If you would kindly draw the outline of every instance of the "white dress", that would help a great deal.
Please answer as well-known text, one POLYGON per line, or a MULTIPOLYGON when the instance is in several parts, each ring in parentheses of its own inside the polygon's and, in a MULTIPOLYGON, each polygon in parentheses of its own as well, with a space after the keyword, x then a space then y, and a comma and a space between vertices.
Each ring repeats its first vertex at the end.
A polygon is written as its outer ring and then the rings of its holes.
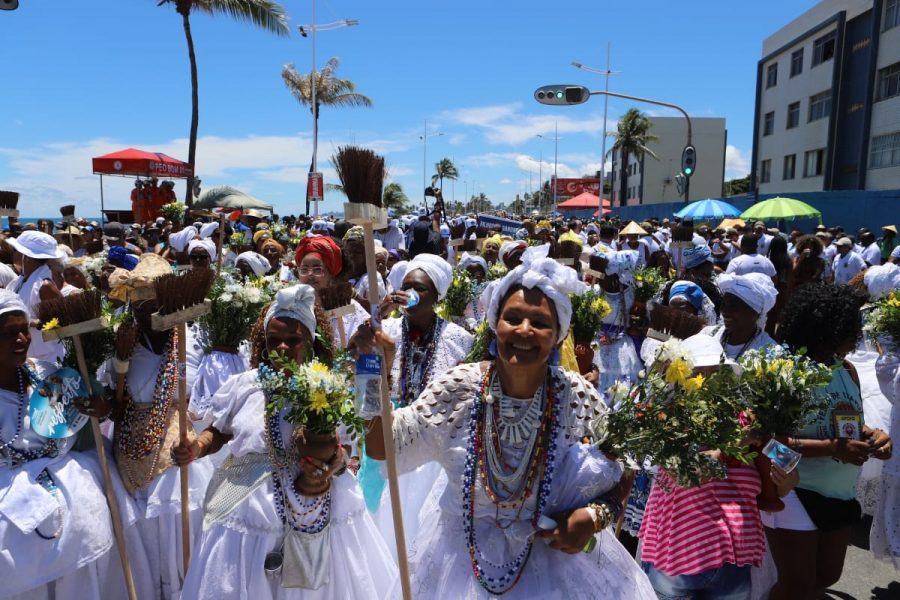
MULTIPOLYGON (((438 504, 428 506, 430 510, 423 518, 410 560, 413 596, 417 598, 477 599, 494 597, 475 580, 464 529, 463 480, 466 465, 470 413, 483 376, 479 364, 463 364, 433 381, 414 404, 394 412, 393 431, 399 470, 406 473, 429 461, 438 461, 449 479, 438 504)), ((502 597, 511 599, 530 598, 569 600, 605 598, 616 599, 653 599, 657 598, 640 567, 607 530, 600 537, 596 551, 571 555, 550 548, 542 539, 535 542, 517 584, 502 597)), ((580 444, 581 437, 587 433, 590 420, 605 414, 606 409, 595 389, 579 375, 553 367, 557 405, 560 409, 555 468, 546 514, 582 506, 614 486, 621 475, 621 468, 594 448, 580 444)), ((519 516, 503 514, 514 522, 503 530, 495 525, 496 508, 479 481, 475 493, 475 528, 478 546, 491 562, 498 564, 513 560, 524 547, 526 538, 534 531, 531 524, 537 493, 529 497, 519 516)), ((514 466, 523 456, 504 452, 504 460, 514 466)))
POLYGON ((597 338, 600 347, 595 351, 593 362, 599 371, 599 379, 597 387, 603 394, 617 381, 634 382, 643 366, 631 337, 626 332, 629 322, 629 315, 634 296, 629 287, 625 292, 612 293, 606 292, 604 296, 612 310, 603 320, 603 326, 597 338))
MULTIPOLYGON (((21 464, 14 463, 0 449, 0 574, 4 575, 0 598, 65 598, 98 599, 103 597, 103 559, 113 547, 113 532, 97 463, 89 454, 70 451, 76 437, 57 440, 58 455, 34 459, 21 464), (40 536, 52 536, 58 531, 56 539, 45 539, 40 536), (58 489, 49 492, 50 482, 58 489)), ((31 429, 26 406, 34 387, 28 384, 24 406, 18 393, 0 389, 0 444, 18 451, 37 452, 49 442, 31 429)), ((38 378, 47 375, 53 368, 46 364, 38 367, 38 378)))
MULTIPOLYGON (((350 300, 354 310, 353 314, 346 316, 342 318, 343 323, 344 339, 348 341, 356 332, 358 328, 370 318, 370 313, 365 310, 356 300, 350 300)), ((336 346, 340 346, 341 334, 340 330, 341 326, 337 317, 330 318, 332 331, 333 340, 336 346)))
MULTIPOLYGON (((398 597, 397 570, 381 537, 366 510, 363 497, 355 478, 349 471, 333 479, 330 534, 329 584, 317 590, 281 587, 281 575, 267 575, 264 566, 267 554, 278 550, 281 546, 285 527, 275 505, 274 483, 269 469, 264 481, 243 498, 229 513, 218 519, 208 518, 201 543, 195 548, 182 596, 186 600, 362 600, 398 597)), ((265 426, 265 395, 256 385, 257 369, 230 378, 212 400, 213 427, 232 436, 229 460, 255 455, 267 458, 267 436, 265 426)), ((290 438, 290 425, 279 419, 283 439, 290 438)), ((291 472, 281 479, 292 481, 297 471, 291 466, 291 472)))
MULTIPOLYGON (((871 549, 876 557, 893 563, 894 567, 900 570, 900 452, 895 449, 888 461, 868 460, 882 463, 881 492, 880 503, 876 506, 870 537, 871 549)), ((876 373, 884 395, 892 403, 890 427, 887 431, 895 442, 900 436, 900 360, 900 356, 893 351, 880 357, 876 362, 876 373)))

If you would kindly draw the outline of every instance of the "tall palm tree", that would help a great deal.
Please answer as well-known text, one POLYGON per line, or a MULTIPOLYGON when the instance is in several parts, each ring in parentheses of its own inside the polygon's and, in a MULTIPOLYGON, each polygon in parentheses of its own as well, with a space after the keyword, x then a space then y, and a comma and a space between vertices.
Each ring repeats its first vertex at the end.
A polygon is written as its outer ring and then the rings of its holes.
POLYGON ((440 181, 440 188, 443 189, 443 179, 453 180, 457 180, 459 175, 457 168, 450 158, 444 158, 435 164, 436 173, 432 177, 432 186, 433 186, 440 181))
POLYGON ((617 127, 617 132, 610 134, 616 139, 606 156, 610 156, 619 151, 621 160, 620 167, 620 206, 625 206, 627 198, 628 164, 630 155, 634 155, 639 159, 643 158, 646 153, 656 159, 656 154, 648 148, 648 144, 659 142, 659 138, 649 132, 653 124, 647 116, 636 108, 630 108, 619 121, 617 127))
MULTIPOLYGON (((212 15, 225 14, 237 20, 251 23, 263 29, 281 36, 289 36, 288 19, 283 7, 279 3, 269 0, 158 0, 158 6, 173 4, 176 11, 181 17, 187 44, 191 74, 192 102, 192 112, 189 141, 188 164, 195 165, 199 117, 198 71, 191 29, 190 17, 192 10, 212 15)), ((193 176, 187 180, 186 203, 189 208, 193 204, 193 176)))
MULTIPOLYGON (((317 123, 319 116, 319 110, 321 106, 349 107, 370 107, 374 104, 370 98, 356 91, 356 85, 352 80, 335 77, 335 72, 339 65, 339 58, 333 57, 327 61, 321 70, 309 73, 298 73, 293 64, 284 65, 282 72, 282 78, 287 88, 301 105, 309 107, 317 123), (316 83, 315 92, 315 107, 312 106, 313 75, 316 83)), ((309 214, 309 201, 307 197, 306 213, 309 214)), ((311 163, 310 172, 313 172, 311 163)))
POLYGON ((400 184, 395 182, 391 182, 385 187, 383 193, 383 206, 385 209, 392 208, 403 210, 406 206, 408 199, 400 184))

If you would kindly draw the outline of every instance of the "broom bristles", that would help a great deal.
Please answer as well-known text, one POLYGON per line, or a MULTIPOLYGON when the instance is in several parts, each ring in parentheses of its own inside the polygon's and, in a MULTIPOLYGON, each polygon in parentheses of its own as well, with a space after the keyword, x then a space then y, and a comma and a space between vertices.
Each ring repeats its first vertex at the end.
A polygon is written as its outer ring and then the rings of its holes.
POLYGON ((73 294, 64 297, 42 301, 36 307, 36 312, 40 321, 45 323, 57 318, 61 327, 67 327, 75 324, 93 320, 101 316, 101 292, 95 289, 73 294))
POLYGON ((215 273, 210 269, 190 269, 178 274, 166 274, 154 280, 154 287, 159 305, 158 314, 163 315, 168 315, 202 303, 206 297, 214 281, 215 273))
POLYGON ((344 191, 350 203, 367 203, 382 207, 383 186, 385 174, 384 159, 371 150, 355 146, 339 147, 331 161, 341 181, 344 191))
POLYGON ((671 307, 666 305, 656 305, 650 313, 650 327, 659 332, 665 333, 682 340, 699 333, 706 324, 702 318, 671 307))
POLYGON ((319 296, 323 310, 330 311, 352 304, 353 286, 348 282, 340 282, 319 290, 319 296))

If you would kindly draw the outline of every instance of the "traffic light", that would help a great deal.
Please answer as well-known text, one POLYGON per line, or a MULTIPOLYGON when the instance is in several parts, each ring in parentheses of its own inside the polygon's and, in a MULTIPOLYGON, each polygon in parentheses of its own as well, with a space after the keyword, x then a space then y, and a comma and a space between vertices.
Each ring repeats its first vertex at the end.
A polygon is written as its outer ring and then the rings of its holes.
POLYGON ((695 147, 691 145, 684 146, 682 157, 682 165, 681 170, 685 177, 690 177, 696 169, 696 151, 695 147))
POLYGON ((7 10, 9 11, 17 9, 19 4, 18 0, 0 0, 0 10, 7 10))
POLYGON ((565 85, 560 84, 543 86, 537 89, 534 94, 535 99, 542 104, 553 105, 571 105, 585 103, 590 97, 590 90, 585 86, 565 85))

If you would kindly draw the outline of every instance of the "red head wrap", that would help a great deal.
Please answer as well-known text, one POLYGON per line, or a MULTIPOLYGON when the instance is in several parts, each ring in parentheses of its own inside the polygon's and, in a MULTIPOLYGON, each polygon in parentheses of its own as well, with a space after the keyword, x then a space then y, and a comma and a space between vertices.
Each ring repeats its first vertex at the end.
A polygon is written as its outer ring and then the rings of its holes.
POLYGON ((319 258, 332 276, 336 276, 342 271, 342 253, 340 245, 330 236, 322 235, 316 235, 309 237, 304 237, 297 246, 295 256, 295 264, 299 266, 303 258, 308 255, 313 255, 319 258))

